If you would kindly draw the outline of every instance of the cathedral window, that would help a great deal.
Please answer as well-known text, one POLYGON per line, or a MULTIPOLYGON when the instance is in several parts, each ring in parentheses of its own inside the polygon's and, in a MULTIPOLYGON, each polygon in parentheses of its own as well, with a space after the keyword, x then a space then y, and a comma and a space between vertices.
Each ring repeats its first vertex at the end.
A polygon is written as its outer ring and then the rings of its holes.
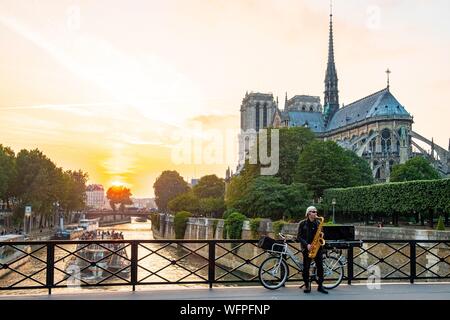
POLYGON ((264 104, 263 111, 263 127, 266 128, 267 126, 267 104, 264 104))
POLYGON ((389 129, 383 129, 381 133, 381 142, 382 152, 385 153, 390 153, 391 151, 391 147, 392 143, 391 138, 391 133, 389 129))
POLYGON ((375 177, 376 179, 380 179, 381 178, 380 169, 379 167, 376 171, 375 177))
POLYGON ((259 131, 260 127, 260 105, 258 102, 256 105, 256 131, 259 131))
POLYGON ((393 167, 395 163, 393 160, 390 160, 389 163, 389 171, 392 172, 393 167))

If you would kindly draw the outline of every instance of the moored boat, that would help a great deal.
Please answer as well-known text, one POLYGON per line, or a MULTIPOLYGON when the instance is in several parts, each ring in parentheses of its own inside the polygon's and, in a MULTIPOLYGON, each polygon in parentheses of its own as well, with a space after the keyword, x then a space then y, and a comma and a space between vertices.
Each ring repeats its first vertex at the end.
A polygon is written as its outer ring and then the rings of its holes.
MULTIPOLYGON (((77 249, 77 254, 70 259, 66 266, 66 271, 72 275, 72 282, 75 280, 81 280, 88 283, 96 283, 109 278, 118 279, 118 277, 126 279, 130 276, 131 269, 130 268, 131 263, 130 262, 125 248, 126 244, 120 243, 102 243, 100 244, 78 244, 77 249), (113 276, 114 273, 117 277, 113 276)), ((89 232, 90 235, 95 234, 95 237, 88 237, 89 240, 99 240, 96 232, 89 232)), ((114 240, 113 235, 103 236, 102 240, 114 240)))

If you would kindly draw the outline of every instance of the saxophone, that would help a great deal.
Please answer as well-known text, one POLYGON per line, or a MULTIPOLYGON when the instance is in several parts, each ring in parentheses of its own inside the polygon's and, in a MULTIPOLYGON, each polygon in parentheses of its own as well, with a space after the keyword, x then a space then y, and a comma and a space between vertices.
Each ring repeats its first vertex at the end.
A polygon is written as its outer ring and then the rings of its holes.
POLYGON ((324 222, 324 218, 323 217, 319 217, 317 218, 321 221, 319 225, 313 240, 311 244, 312 247, 310 252, 309 253, 309 258, 313 259, 315 258, 320 247, 325 245, 324 233, 322 231, 324 222))

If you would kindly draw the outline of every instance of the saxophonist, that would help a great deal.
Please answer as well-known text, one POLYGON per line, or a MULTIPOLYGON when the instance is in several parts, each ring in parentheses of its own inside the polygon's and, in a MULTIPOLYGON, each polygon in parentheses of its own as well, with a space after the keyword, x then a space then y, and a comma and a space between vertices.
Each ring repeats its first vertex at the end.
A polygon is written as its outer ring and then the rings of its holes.
MULTIPOLYGON (((319 226, 320 222, 317 218, 317 211, 316 207, 312 206, 306 210, 305 215, 306 219, 300 222, 298 230, 297 239, 301 245, 301 251, 303 255, 303 265, 304 263, 303 273, 302 273, 305 286, 304 293, 311 293, 311 286, 309 274, 310 270, 310 265, 312 260, 309 256, 309 252, 310 252, 312 248, 311 243, 312 243, 319 226)), ((318 287, 318 291, 325 294, 329 293, 324 289, 322 284, 324 277, 322 254, 322 248, 320 248, 314 260, 316 264, 317 268, 318 287)))

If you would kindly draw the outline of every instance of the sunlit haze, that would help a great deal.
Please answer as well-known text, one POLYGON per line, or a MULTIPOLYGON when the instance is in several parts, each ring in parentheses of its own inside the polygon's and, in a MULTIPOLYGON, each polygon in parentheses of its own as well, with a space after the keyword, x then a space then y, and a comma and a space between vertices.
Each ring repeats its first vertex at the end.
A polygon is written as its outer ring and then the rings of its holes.
MULTIPOLYGON (((186 180, 214 173, 223 178, 227 166, 236 169, 238 146, 224 142, 222 155, 213 163, 198 161, 182 164, 174 160, 173 149, 185 135, 186 129, 193 129, 193 136, 208 145, 220 133, 224 136, 239 129, 239 108, 246 91, 272 92, 284 102, 284 95, 306 94, 320 96, 323 104, 324 79, 327 59, 329 0, 114 0, 0 0, 0 143, 16 150, 39 148, 58 165, 66 169, 81 169, 89 174, 89 183, 130 186, 133 196, 153 196, 153 182, 163 170, 178 170, 186 180)), ((391 68, 391 91, 414 117, 414 130, 430 138, 443 147, 448 148, 450 109, 450 59, 450 2, 446 0, 335 0, 334 7, 335 50, 341 103, 347 104, 386 87, 386 69, 391 68)))

